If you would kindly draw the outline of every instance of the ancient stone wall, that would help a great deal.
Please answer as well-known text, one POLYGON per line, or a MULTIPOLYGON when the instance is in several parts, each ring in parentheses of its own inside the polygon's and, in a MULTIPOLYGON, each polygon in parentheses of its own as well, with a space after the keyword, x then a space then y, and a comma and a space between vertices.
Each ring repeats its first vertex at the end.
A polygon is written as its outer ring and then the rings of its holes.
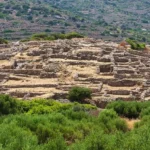
POLYGON ((110 42, 105 42, 101 40, 90 39, 86 38, 87 39, 58 40, 52 42, 44 41, 34 41, 23 43, 18 42, 16 46, 14 42, 12 45, 0 45, 0 93, 7 93, 13 96, 27 99, 35 97, 53 98, 66 101, 68 91, 74 86, 78 86, 89 87, 92 91, 92 102, 101 107, 105 106, 107 102, 120 99, 127 100, 131 100, 135 99, 140 100, 150 100, 150 53, 139 51, 123 49, 118 47, 118 44, 110 42))

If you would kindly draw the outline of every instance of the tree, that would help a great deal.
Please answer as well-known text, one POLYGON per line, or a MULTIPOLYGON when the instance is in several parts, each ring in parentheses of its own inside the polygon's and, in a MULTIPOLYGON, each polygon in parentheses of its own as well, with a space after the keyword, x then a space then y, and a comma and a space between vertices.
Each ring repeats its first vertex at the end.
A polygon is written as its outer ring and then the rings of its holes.
POLYGON ((81 87, 73 87, 69 92, 68 97, 70 101, 75 101, 82 102, 87 98, 91 98, 91 93, 92 93, 90 89, 89 88, 81 87))
POLYGON ((7 40, 0 38, 0 44, 7 44, 9 42, 7 40))
POLYGON ((138 50, 143 50, 147 47, 146 46, 144 43, 140 43, 134 40, 128 39, 126 41, 129 45, 130 43, 131 49, 138 50))
POLYGON ((7 95, 0 95, 0 115, 15 114, 18 110, 17 109, 18 105, 17 101, 13 98, 7 95))

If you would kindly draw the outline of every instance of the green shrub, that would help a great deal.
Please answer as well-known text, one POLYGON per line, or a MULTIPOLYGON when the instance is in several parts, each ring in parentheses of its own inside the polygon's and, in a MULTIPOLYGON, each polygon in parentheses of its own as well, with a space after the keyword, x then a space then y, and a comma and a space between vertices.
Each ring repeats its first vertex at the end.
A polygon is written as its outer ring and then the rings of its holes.
POLYGON ((66 36, 67 39, 78 38, 83 38, 84 36, 76 32, 73 32, 66 34, 66 36))
POLYGON ((46 40, 48 38, 48 34, 44 33, 40 33, 36 34, 33 34, 31 38, 33 40, 46 40))
POLYGON ((126 40, 128 44, 130 44, 132 49, 137 50, 143 50, 147 47, 146 46, 144 43, 140 43, 136 41, 129 39, 126 40))
POLYGON ((123 131, 124 132, 128 130, 127 127, 127 126, 124 120, 121 120, 115 111, 110 109, 111 110, 103 110, 99 115, 98 119, 100 124, 106 133, 115 132, 119 130, 119 131, 123 131))
POLYGON ((8 41, 4 39, 0 38, 0 44, 8 44, 8 41))
POLYGON ((16 99, 13 98, 7 95, 0 95, 0 115, 14 114, 18 112, 18 104, 16 100, 16 99))
POLYGON ((94 132, 88 136, 87 135, 86 139, 73 145, 72 145, 71 149, 76 150, 81 150, 79 149, 84 150, 111 150, 115 149, 116 150, 120 150, 116 148, 115 145, 118 142, 116 142, 118 139, 110 134, 109 135, 104 133, 103 132, 101 129, 99 130, 94 132))
POLYGON ((30 131, 26 130, 25 130, 22 128, 18 127, 13 123, 9 124, 1 124, 0 127, 0 145, 2 145, 2 149, 5 150, 19 150, 23 149, 27 150, 36 149, 37 145, 37 140, 36 136, 31 133, 30 131))
POLYGON ((140 116, 142 118, 145 116, 150 116, 150 107, 147 108, 142 110, 140 116))
POLYGON ((97 107, 87 104, 83 105, 76 103, 68 103, 66 104, 60 103, 56 101, 52 100, 38 99, 34 99, 31 101, 22 101, 11 97, 7 95, 0 95, 0 115, 4 115, 20 113, 35 114, 48 114, 54 112, 64 112, 66 110, 83 111, 87 112, 88 111, 96 108, 97 107))
POLYGON ((96 133, 91 135, 86 141, 85 143, 84 150, 105 150, 105 143, 106 145, 104 134, 100 132, 99 134, 96 133))
POLYGON ((76 112, 78 111, 69 110, 65 112, 67 113, 66 114, 68 118, 74 120, 78 120, 87 119, 88 118, 88 114, 83 111, 80 111, 76 112))
POLYGON ((105 107, 108 109, 114 109, 119 115, 123 115, 124 113, 125 102, 123 101, 113 101, 115 102, 107 103, 109 104, 105 107))
POLYGON ((114 109, 119 115, 130 118, 135 118, 139 117, 141 111, 144 106, 144 104, 145 103, 135 102, 130 101, 132 102, 118 101, 114 101, 116 102, 111 102, 113 103, 108 104, 106 108, 109 109, 114 109))
POLYGON ((139 111, 138 112, 138 107, 137 103, 131 103, 125 107, 124 110, 124 116, 125 116, 129 118, 138 118, 141 110, 139 111))
POLYGON ((149 113, 150 105, 150 101, 144 102, 136 102, 116 101, 109 104, 104 110, 100 111, 98 117, 93 115, 90 113, 92 109, 96 109, 95 107, 88 104, 70 103, 68 104, 64 103, 60 103, 53 100, 35 99, 31 101, 23 101, 15 99, 6 95, 0 95, 0 110, 1 114, 0 119, 0 150, 34 150, 65 150, 69 149, 74 150, 125 150, 129 149, 134 150, 148 150, 150 143, 150 117, 149 113), (128 130, 126 122, 118 115, 125 115, 131 117, 136 116, 137 114, 141 117, 139 122, 135 124, 135 128, 131 130, 128 130))
POLYGON ((41 144, 42 143, 46 143, 51 139, 55 137, 56 133, 51 129, 41 124, 39 124, 38 126, 37 124, 36 134, 38 138, 39 143, 41 144))
POLYGON ((50 141, 45 145, 44 144, 43 150, 67 150, 68 149, 63 137, 60 136, 55 139, 50 141))
POLYGON ((118 117, 117 113, 113 110, 112 109, 108 110, 106 110, 108 109, 104 110, 100 113, 98 118, 99 122, 102 122, 103 124, 107 124, 110 120, 115 119, 119 118, 118 117))
MULTIPOLYGON (((40 33, 34 34, 29 38, 22 40, 24 43, 24 41, 37 40, 49 40, 50 41, 60 39, 66 39, 79 38, 83 38, 84 36, 76 32, 73 32, 65 34, 59 33, 48 34, 46 33, 40 33)), ((45 29, 47 30, 45 32, 51 31, 49 29, 45 29)))
POLYGON ((81 87, 73 87, 69 92, 68 97, 70 101, 73 101, 82 102, 80 103, 84 102, 85 99, 88 98, 90 99, 91 97, 91 93, 92 93, 90 89, 89 88, 81 87))

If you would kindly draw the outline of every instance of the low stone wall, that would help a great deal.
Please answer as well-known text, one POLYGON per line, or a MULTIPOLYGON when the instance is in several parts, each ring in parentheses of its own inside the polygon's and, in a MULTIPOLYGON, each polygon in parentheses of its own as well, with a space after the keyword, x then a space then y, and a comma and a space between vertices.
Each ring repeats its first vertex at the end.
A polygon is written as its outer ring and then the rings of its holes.
POLYGON ((128 62, 128 59, 127 58, 115 57, 114 56, 114 60, 117 62, 126 62, 124 63, 128 62))
POLYGON ((0 60, 7 60, 14 55, 11 54, 0 54, 0 60))
POLYGON ((0 49, 3 48, 10 48, 10 45, 8 44, 0 44, 0 49))
POLYGON ((21 74, 34 75, 39 75, 41 72, 41 70, 35 70, 32 69, 28 70, 13 70, 13 73, 16 74, 21 74))
POLYGON ((14 91, 16 92, 12 92, 8 93, 12 96, 13 96, 21 98, 25 97, 28 93, 29 95, 30 96, 26 98, 28 98, 42 95, 43 94, 45 93, 30 92, 31 93, 24 92, 14 91))
POLYGON ((20 74, 33 75, 39 75, 40 74, 42 70, 41 69, 33 70, 35 69, 25 70, 21 69, 23 70, 17 69, 0 69, 0 72, 6 72, 16 74, 20 74))
POLYGON ((110 90, 112 91, 107 91, 107 94, 120 95, 129 95, 130 93, 130 91, 126 90, 112 90, 114 91, 110 90))
POLYGON ((4 85, 5 88, 31 88, 40 87, 51 88, 49 87, 53 88, 54 87, 55 88, 59 85, 53 84, 37 84, 33 85, 34 84, 30 85, 4 85))
POLYGON ((5 73, 0 73, 0 79, 3 79, 9 75, 5 73))
POLYGON ((120 74, 134 74, 136 72, 134 70, 124 69, 120 69, 122 70, 117 70, 117 73, 120 74))
POLYGON ((28 52, 27 55, 30 56, 39 56, 43 54, 46 54, 46 51, 39 50, 35 50, 31 52, 28 52))
POLYGON ((56 73, 46 72, 41 72, 40 74, 40 78, 57 78, 57 74, 56 73))
POLYGON ((107 65, 100 65, 99 68, 100 69, 100 73, 103 72, 113 72, 113 66, 109 64, 107 65))
POLYGON ((94 102, 97 107, 101 108, 105 108, 108 103, 108 101, 96 101, 94 102))
POLYGON ((97 61, 100 62, 111 62, 111 59, 109 58, 104 57, 101 57, 97 58, 97 61))
POLYGON ((53 97, 52 95, 52 98, 57 100, 60 99, 66 99, 68 94, 66 93, 55 93, 53 97))
POLYGON ((119 87, 121 87, 128 86, 126 87, 130 86, 134 86, 139 83, 136 82, 138 81, 128 80, 120 80, 116 81, 112 81, 108 82, 109 87, 110 86, 112 86, 116 87, 114 86, 119 87))

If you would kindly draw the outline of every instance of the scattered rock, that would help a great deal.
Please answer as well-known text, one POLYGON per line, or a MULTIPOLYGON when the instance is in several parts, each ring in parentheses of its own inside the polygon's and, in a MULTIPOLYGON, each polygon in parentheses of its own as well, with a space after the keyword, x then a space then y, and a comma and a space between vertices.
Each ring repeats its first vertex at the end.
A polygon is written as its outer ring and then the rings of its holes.
POLYGON ((133 51, 118 47, 118 44, 111 42, 103 42, 105 41, 86 38, 86 39, 59 40, 53 41, 34 41, 22 43, 18 41, 8 45, 0 45, 0 93, 9 93, 17 97, 27 99, 33 97, 45 95, 45 97, 57 99, 63 102, 66 102, 66 94, 72 86, 76 86, 89 87, 92 91, 92 101, 87 99, 87 103, 95 104, 100 107, 104 107, 110 101, 120 99, 128 100, 135 99, 142 99, 149 98, 150 94, 149 87, 150 89, 150 52, 146 53, 137 51, 133 51))

